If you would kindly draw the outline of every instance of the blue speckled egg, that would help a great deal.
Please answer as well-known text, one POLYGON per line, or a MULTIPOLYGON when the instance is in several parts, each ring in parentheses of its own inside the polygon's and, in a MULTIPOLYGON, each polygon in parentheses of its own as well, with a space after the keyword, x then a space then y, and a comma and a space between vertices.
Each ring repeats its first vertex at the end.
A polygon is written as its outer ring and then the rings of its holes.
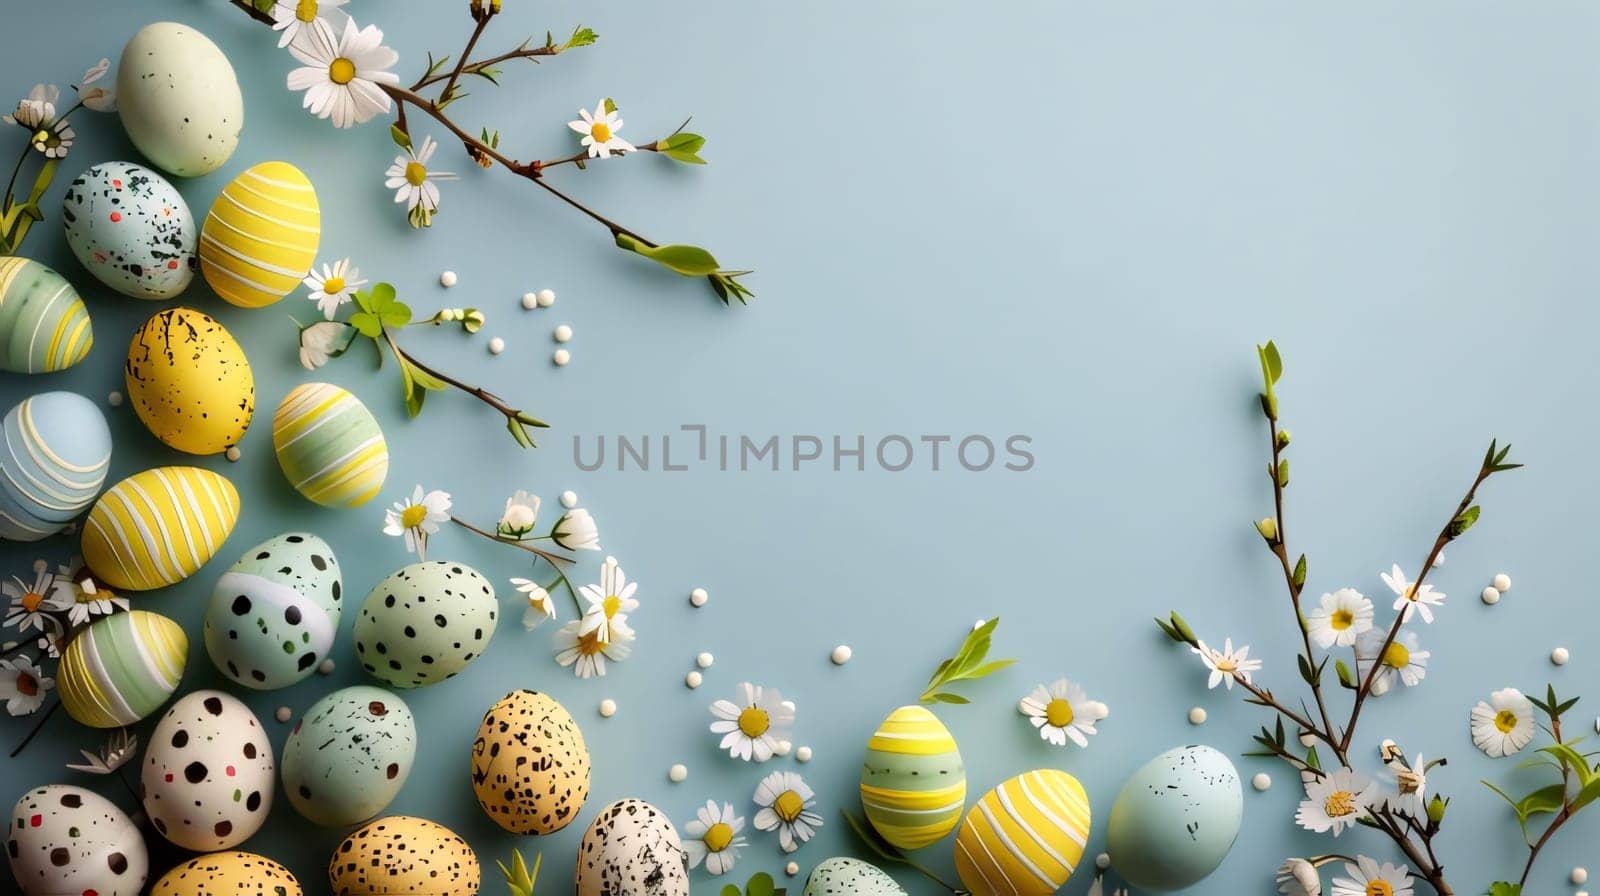
POLYGON ((109 287, 132 297, 157 300, 171 299, 186 290, 197 267, 196 250, 198 231, 186 202, 174 187, 153 170, 129 162, 113 161, 94 165, 75 178, 66 192, 63 207, 66 241, 76 257, 91 274, 109 287))
POLYGON ((494 591, 487 579, 466 565, 448 561, 432 561, 405 566, 376 585, 366 598, 354 626, 357 657, 366 671, 391 687, 410 688, 433 684, 455 676, 485 650, 494 632, 499 611, 494 591))
POLYGON ((204 641, 215 666, 236 683, 262 690, 282 688, 305 679, 330 652, 340 622, 342 587, 340 570, 331 548, 319 537, 306 533, 286 533, 255 546, 223 574, 215 587, 204 620, 204 641))
POLYGON ((1163 753, 1136 771, 1120 790, 1111 810, 1108 828, 1108 849, 1117 873, 1138 890, 1165 892, 1187 888, 1211 874, 1228 854, 1239 832, 1242 818, 1242 792, 1237 771, 1226 755, 1209 746, 1187 745, 1163 753))
POLYGON ((58 532, 93 503, 107 475, 112 445, 109 428, 99 408, 90 400, 70 391, 45 392, 23 400, 5 415, 0 450, 0 538, 16 541, 36 541, 58 532))
POLYGON ((280 764, 284 792, 300 815, 321 826, 338 827, 354 825, 376 816, 395 798, 407 779, 415 758, 416 730, 413 715, 400 696, 373 686, 354 686, 330 693, 311 706, 296 724, 283 747, 280 764))
POLYGON ((814 868, 808 878, 802 896, 906 896, 906 890, 888 874, 874 865, 850 857, 835 857, 824 860, 814 868))

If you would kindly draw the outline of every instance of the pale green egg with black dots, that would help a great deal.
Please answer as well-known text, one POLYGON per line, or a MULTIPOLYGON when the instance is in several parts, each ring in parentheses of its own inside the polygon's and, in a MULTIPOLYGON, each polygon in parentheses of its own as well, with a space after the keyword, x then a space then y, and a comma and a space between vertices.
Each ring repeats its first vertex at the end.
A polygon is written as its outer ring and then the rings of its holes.
POLYGON ((461 672, 487 648, 497 623, 498 607, 493 586, 480 574, 466 565, 448 561, 418 563, 402 568, 377 584, 366 598, 354 626, 357 658, 365 670, 384 683, 397 688, 421 687, 443 681, 461 672))
POLYGON ((906 896, 906 890, 888 874, 874 865, 850 857, 833 857, 825 860, 815 867, 808 878, 802 896, 906 896))
POLYGON ((323 539, 308 533, 290 532, 253 547, 217 581, 205 616, 204 637, 207 651, 216 667, 236 683, 260 690, 278 689, 298 682, 311 675, 332 649, 341 616, 342 584, 339 564, 330 546, 323 539))

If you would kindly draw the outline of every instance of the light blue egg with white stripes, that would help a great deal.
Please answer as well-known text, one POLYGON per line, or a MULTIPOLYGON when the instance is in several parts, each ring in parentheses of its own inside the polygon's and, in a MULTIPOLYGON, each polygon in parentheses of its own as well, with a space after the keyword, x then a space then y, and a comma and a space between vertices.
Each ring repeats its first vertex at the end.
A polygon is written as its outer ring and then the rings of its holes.
POLYGON ((0 446, 0 539, 23 542, 37 541, 59 532, 94 503, 108 474, 112 445, 110 430, 100 409, 90 400, 73 392, 50 391, 27 398, 8 411, 3 420, 3 442, 0 446))

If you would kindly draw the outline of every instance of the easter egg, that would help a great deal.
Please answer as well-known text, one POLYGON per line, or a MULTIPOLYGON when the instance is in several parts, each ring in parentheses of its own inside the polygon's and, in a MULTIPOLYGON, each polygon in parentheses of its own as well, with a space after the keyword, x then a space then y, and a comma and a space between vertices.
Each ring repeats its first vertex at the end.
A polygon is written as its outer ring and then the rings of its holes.
POLYGON ((888 874, 872 864, 849 857, 835 857, 824 860, 813 869, 806 882, 802 896, 906 896, 906 890, 888 874))
POLYGON ((0 445, 0 538, 16 541, 36 541, 60 531, 94 502, 108 471, 112 445, 109 428, 99 408, 91 401, 73 392, 45 392, 25 399, 7 412, 1 425, 4 443, 0 445))
POLYGON ((159 879, 150 892, 150 896, 303 896, 303 891, 295 877, 287 868, 268 858, 240 851, 228 851, 201 855, 171 869, 159 879))
POLYGON ((429 685, 455 676, 485 650, 495 629, 498 607, 492 585, 480 574, 466 565, 445 561, 433 561, 406 566, 377 584, 366 598, 353 628, 358 658, 367 672, 392 687, 409 688, 429 685))
POLYGON ((201 230, 199 251, 202 274, 218 295, 233 305, 252 308, 274 304, 296 288, 313 263, 320 237, 320 208, 313 185, 299 169, 286 162, 268 161, 245 170, 226 185, 210 209, 201 230))
POLYGON ((333 896, 474 896, 479 892, 481 873, 476 855, 467 843, 452 831, 429 820, 406 816, 390 816, 370 823, 354 832, 337 847, 329 863, 329 881, 333 896))
POLYGON ((651 896, 689 896, 688 859, 678 833, 665 814, 651 804, 639 799, 623 799, 605 807, 587 829, 580 843, 576 871, 576 896, 610 896, 647 893, 651 896))
POLYGON ((372 686, 354 686, 330 693, 313 704, 298 720, 285 743, 280 762, 284 791, 293 807, 306 819, 323 826, 340 827, 357 824, 379 814, 396 797, 413 767, 417 734, 412 713, 400 696, 372 686))
POLYGON ((135 298, 162 300, 180 295, 190 284, 197 264, 195 252, 199 234, 187 204, 175 188, 155 171, 129 162, 113 161, 91 166, 71 182, 62 202, 67 245, 89 273, 112 289, 135 298))
POLYGON ((239 495, 230 481, 215 473, 201 468, 175 466, 150 469, 124 479, 103 494, 90 511, 83 528, 81 550, 86 563, 98 578, 115 588, 130 591, 143 591, 175 584, 193 574, 213 556, 231 532, 240 511, 239 495))
POLYGON ((279 405, 273 420, 273 447, 283 473, 294 488, 312 502, 328 507, 355 507, 364 504, 380 492, 389 464, 387 444, 375 418, 352 393, 327 383, 305 383, 292 390, 279 405))
POLYGON ((136 333, 129 346, 124 375, 129 398, 140 420, 161 442, 177 450, 196 455, 218 454, 239 443, 251 421, 254 409, 254 383, 252 371, 240 345, 222 325, 208 315, 189 308, 173 308, 156 313, 136 333))
POLYGON ((898 708, 883 721, 870 739, 860 779, 860 791, 863 808, 870 823, 886 841, 903 849, 919 849, 944 837, 959 823, 966 798, 966 773, 955 739, 937 717, 921 705, 908 705, 898 708))
POLYGON ((1108 825, 1108 847, 1116 870, 1130 885, 1143 890, 1164 892, 1188 888, 1213 872, 1229 852, 1239 832, 1242 819, 1242 789, 1236 769, 1226 755, 1208 746, 1188 745, 1158 755, 1133 774, 1120 790, 1111 809, 1108 825))
POLYGON ((485 714, 472 748, 471 781, 481 807, 499 826, 515 834, 548 834, 563 829, 577 817, 589 793, 591 767, 590 756, 582 734, 570 713, 549 695, 519 689, 498 702, 485 714))
POLYGON ((265 821, 272 805, 275 768, 272 749, 264 730, 247 706, 227 693, 213 690, 197 690, 176 701, 151 732, 141 768, 143 807, 154 828, 171 842, 186 849, 208 852, 232 848, 252 836, 265 821))
POLYGON ((1090 829, 1091 814, 1087 794, 1076 778, 1056 769, 1040 769, 1009 778, 977 800, 958 830, 955 847, 955 865, 962 883, 975 896, 1050 896, 1069 879, 1082 856, 1090 829))
POLYGON ((224 164, 236 149, 243 120, 243 102, 240 87, 231 64, 219 48, 203 34, 187 25, 160 21, 143 27, 126 43, 117 67, 116 94, 118 113, 131 141, 154 165, 176 176, 191 177, 209 173, 224 164))
POLYGON ((145 842, 137 827, 117 806, 94 792, 73 786, 51 785, 31 790, 22 796, 14 807, 7 849, 13 874, 24 896, 62 896, 92 893, 102 896, 139 896, 148 876, 148 857, 145 842))
POLYGON ((188 642, 181 625, 164 616, 146 611, 136 610, 98 618, 69 642, 62 655, 57 676, 58 691, 63 707, 76 722, 95 728, 114 728, 130 725, 154 713, 176 689, 186 666, 188 642))
POLYGON ((340 570, 331 548, 319 537, 306 533, 286 533, 255 546, 222 575, 214 589, 204 618, 204 642, 214 665, 236 683, 263 690, 285 687, 307 678, 331 649, 340 621, 342 588, 340 570))
POLYGON ((92 326, 85 305, 72 285, 51 268, 25 258, 0 256, 0 370, 21 374, 50 373, 68 368, 85 359, 93 343, 92 326))

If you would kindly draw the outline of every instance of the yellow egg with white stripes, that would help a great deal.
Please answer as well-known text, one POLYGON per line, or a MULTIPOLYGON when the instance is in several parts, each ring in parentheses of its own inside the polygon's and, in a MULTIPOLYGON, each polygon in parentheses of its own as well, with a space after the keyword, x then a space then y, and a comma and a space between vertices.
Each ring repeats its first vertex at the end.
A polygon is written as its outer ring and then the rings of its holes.
POLYGON ((862 806, 870 823, 885 840, 902 849, 920 849, 946 836, 960 820, 966 797, 966 775, 962 757, 950 732, 929 710, 917 704, 900 707, 888 716, 870 738, 860 780, 862 806))
POLYGON ((1088 798, 1082 785, 1071 774, 1055 769, 1039 769, 1006 780, 977 800, 958 831, 955 848, 955 865, 961 881, 974 896, 1049 896, 1068 881, 1081 858, 1090 832, 1091 814, 1088 798))
POLYGON ((147 611, 135 610, 98 618, 66 645, 57 674, 59 696, 68 714, 79 723, 98 729, 128 726, 156 712, 176 690, 186 666, 188 642, 182 627, 170 618, 147 611))
POLYGON ((387 475, 389 459, 385 438, 374 416, 351 392, 327 383, 309 383, 297 387, 281 401, 273 421, 273 446, 282 471, 294 488, 312 502, 329 507, 357 507, 367 502, 379 492, 387 475))
POLYGON ((231 481, 211 471, 193 467, 171 466, 150 469, 121 480, 99 498, 86 519, 82 531, 81 552, 86 564, 96 577, 118 590, 143 591, 175 584, 193 574, 212 558, 231 533, 240 511, 240 498, 231 481))
POLYGON ((243 307, 262 307, 275 303, 295 289, 312 265, 320 239, 320 208, 314 186, 298 168, 283 161, 262 162, 240 173, 222 189, 202 225, 199 252, 202 274, 216 293, 231 304, 243 307))

